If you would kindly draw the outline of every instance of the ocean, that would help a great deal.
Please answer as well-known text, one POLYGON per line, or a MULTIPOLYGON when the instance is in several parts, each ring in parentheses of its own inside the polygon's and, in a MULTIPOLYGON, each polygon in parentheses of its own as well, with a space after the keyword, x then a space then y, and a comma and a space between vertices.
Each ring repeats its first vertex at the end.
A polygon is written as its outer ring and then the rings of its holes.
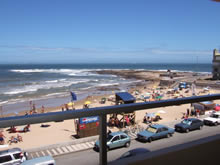
POLYGON ((0 108, 3 108, 1 113, 5 114, 13 112, 16 113, 23 110, 30 109, 29 104, 30 101, 35 102, 38 108, 42 106, 49 107, 58 106, 68 102, 71 100, 70 91, 73 91, 77 96, 78 100, 86 97, 89 95, 93 95, 108 94, 115 90, 117 91, 126 90, 129 85, 140 80, 131 79, 127 80, 123 78, 113 75, 101 75, 96 73, 97 70, 110 69, 123 69, 146 70, 166 70, 168 69, 178 71, 199 72, 210 73, 212 69, 212 64, 26 64, 20 65, 10 64, 2 64, 0 67, 0 108), (99 90, 103 88, 106 90, 99 90))

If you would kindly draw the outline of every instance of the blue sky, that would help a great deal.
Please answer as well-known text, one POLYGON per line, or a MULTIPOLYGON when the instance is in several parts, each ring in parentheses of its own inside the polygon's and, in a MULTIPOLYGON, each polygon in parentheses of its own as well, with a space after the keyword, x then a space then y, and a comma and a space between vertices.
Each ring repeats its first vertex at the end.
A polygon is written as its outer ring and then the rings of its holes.
POLYGON ((220 49, 220 3, 214 2, 210 0, 181 0, 183 1, 172 0, 69 0, 0 0, 0 63, 103 63, 198 63, 211 63, 212 59, 212 52, 214 48, 220 49))

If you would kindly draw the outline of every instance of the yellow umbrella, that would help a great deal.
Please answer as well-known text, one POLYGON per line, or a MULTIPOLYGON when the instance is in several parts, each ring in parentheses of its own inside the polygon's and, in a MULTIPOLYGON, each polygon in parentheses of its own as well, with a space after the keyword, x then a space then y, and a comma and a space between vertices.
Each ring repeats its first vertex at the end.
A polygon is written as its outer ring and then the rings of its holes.
POLYGON ((160 113, 156 112, 158 113, 155 113, 155 116, 160 116, 160 113))
POLYGON ((87 104, 87 105, 92 103, 89 101, 87 101, 83 104, 87 104))
POLYGON ((73 106, 75 104, 73 102, 69 102, 67 105, 69 106, 73 106))

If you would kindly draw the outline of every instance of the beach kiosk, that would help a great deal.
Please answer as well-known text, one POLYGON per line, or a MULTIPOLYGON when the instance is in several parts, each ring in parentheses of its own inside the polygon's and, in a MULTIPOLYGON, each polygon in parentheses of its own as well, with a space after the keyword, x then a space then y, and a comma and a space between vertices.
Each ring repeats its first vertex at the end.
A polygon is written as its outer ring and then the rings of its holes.
POLYGON ((91 136, 98 135, 99 123, 99 117, 97 116, 94 116, 90 117, 86 117, 80 118, 74 122, 76 122, 75 126, 76 124, 76 129, 77 135, 79 138, 91 136))
POLYGON ((205 111, 214 110, 214 109, 216 105, 216 104, 211 101, 203 101, 205 102, 194 103, 192 104, 194 108, 194 110, 198 110, 201 112, 198 114, 203 115, 205 114, 205 111))
MULTIPOLYGON (((128 122, 132 124, 135 122, 135 112, 131 113, 127 113, 117 114, 112 114, 110 118, 114 120, 114 121, 117 120, 118 115, 122 116, 119 120, 120 124, 121 122, 120 126, 124 127, 125 126, 129 123, 128 122)), ((131 93, 125 92, 119 92, 115 94, 116 101, 116 105, 125 104, 135 103, 136 100, 135 97, 130 94, 131 93)))
POLYGON ((115 94, 116 98, 116 105, 123 104, 135 103, 136 100, 135 97, 130 94, 131 93, 125 92, 120 92, 115 94))

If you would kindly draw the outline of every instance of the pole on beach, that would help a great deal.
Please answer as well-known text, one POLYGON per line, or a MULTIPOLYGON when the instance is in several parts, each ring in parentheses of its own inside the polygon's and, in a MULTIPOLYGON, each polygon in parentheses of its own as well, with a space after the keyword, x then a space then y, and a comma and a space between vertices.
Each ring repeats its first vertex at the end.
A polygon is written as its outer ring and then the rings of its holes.
POLYGON ((3 119, 3 110, 2 106, 0 106, 1 116, 3 119))

